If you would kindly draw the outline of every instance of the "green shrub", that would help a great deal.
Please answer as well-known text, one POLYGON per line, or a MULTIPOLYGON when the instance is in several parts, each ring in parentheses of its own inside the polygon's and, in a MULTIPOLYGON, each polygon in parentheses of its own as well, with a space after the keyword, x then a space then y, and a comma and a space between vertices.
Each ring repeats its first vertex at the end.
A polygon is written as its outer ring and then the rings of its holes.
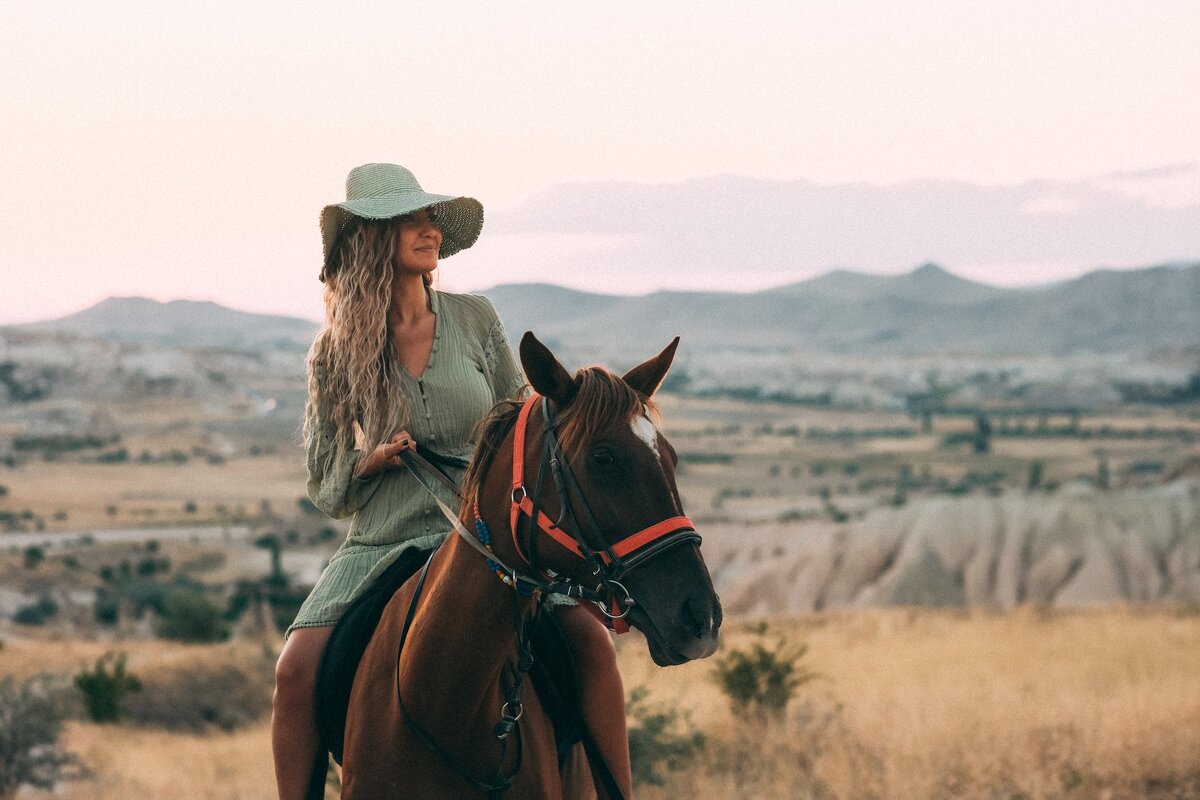
POLYGON ((58 740, 69 709, 60 689, 44 676, 28 679, 18 684, 12 676, 0 677, 0 797, 12 796, 20 786, 27 785, 43 789, 51 789, 60 781, 74 777, 69 768, 80 766, 76 757, 60 748, 58 740))
POLYGON ((91 670, 84 668, 74 679, 74 684, 83 695, 89 718, 98 723, 116 722, 121 715, 121 703, 125 696, 141 689, 141 684, 138 678, 126 672, 125 667, 127 657, 125 653, 118 654, 109 652, 99 658, 91 670))
POLYGON ((39 626, 55 616, 59 610, 57 603, 51 598, 47 596, 43 596, 36 602, 18 609, 13 616, 13 621, 19 624, 39 626))
POLYGON ((106 626, 115 626, 119 620, 119 600, 114 593, 106 589, 98 588, 95 595, 94 610, 94 615, 97 623, 106 626))
POLYGON ((198 590, 184 587, 170 589, 163 598, 157 629, 158 637, 188 642, 211 642, 224 640, 228 635, 228 629, 222 619, 222 612, 198 590))
POLYGON ((663 785, 666 779, 663 770, 683 769, 705 746, 705 735, 694 729, 686 717, 680 718, 678 710, 647 702, 648 689, 642 685, 632 690, 626 705, 626 714, 630 721, 628 732, 629 746, 634 784, 663 785))
POLYGON ((814 679, 817 675, 798 663, 807 651, 807 645, 801 644, 791 648, 785 640, 780 640, 769 650, 763 643, 762 638, 766 632, 765 624, 758 629, 760 640, 754 642, 748 650, 738 649, 728 652, 717 661, 713 677, 724 694, 730 699, 733 712, 741 717, 782 719, 788 704, 800 686, 814 679))
POLYGON ((35 545, 31 545, 24 550, 23 559, 24 568, 33 569, 40 565, 45 558, 45 554, 43 549, 35 545))

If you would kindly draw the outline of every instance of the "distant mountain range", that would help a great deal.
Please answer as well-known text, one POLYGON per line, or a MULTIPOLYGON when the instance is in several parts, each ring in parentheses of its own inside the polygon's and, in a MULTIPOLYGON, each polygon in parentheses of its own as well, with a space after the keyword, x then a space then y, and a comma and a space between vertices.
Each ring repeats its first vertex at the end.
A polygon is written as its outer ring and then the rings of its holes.
POLYGON ((1022 354, 1123 351, 1200 345, 1200 263, 1123 271, 1097 270, 1071 281, 1035 288, 1002 288, 971 282, 930 263, 897 277, 835 271, 810 280, 755 293, 661 292, 635 297, 589 294, 541 284, 505 285, 488 290, 513 338, 530 328, 546 340, 569 345, 601 339, 611 347, 644 349, 680 334, 690 347, 890 354, 939 353, 1022 354))
POLYGON ((241 312, 207 301, 176 300, 165 303, 141 297, 111 297, 87 309, 62 318, 12 327, 16 330, 58 332, 113 341, 173 347, 223 348, 254 351, 266 349, 307 350, 318 328, 314 321, 290 317, 241 312))
MULTIPOLYGON (((1123 271, 1099 270, 1070 281, 1034 288, 1003 288, 967 281, 931 263, 899 276, 872 275, 840 270, 809 280, 755 293, 660 292, 634 297, 588 293, 547 284, 501 285, 485 292, 495 303, 513 340, 530 328, 551 345, 596 348, 605 352, 651 349, 680 334, 691 349, 802 350, 838 353, 911 354, 915 353, 1044 354, 1127 351, 1200 346, 1200 262, 1123 271)), ((53 331, 125 342, 247 350, 307 348, 318 327, 312 320, 238 312, 210 302, 176 301, 165 303, 136 297, 112 298, 65 318, 15 327, 20 330, 53 331)))

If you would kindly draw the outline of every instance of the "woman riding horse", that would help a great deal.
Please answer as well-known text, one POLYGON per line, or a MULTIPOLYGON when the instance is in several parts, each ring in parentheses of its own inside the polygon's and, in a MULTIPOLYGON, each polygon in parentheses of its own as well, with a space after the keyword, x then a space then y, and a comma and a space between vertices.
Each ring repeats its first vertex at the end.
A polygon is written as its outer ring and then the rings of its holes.
MULTIPOLYGON (((319 745, 314 715, 314 689, 318 666, 332 627, 353 599, 407 547, 428 546, 444 538, 448 525, 439 518, 434 500, 402 466, 401 454, 419 441, 433 451, 464 461, 472 453, 475 427, 496 402, 520 394, 523 384, 493 305, 484 297, 436 291, 430 284, 440 260, 474 244, 482 228, 482 206, 476 199, 425 193, 409 170, 392 164, 366 164, 349 172, 346 202, 328 206, 321 213, 326 319, 311 348, 308 374, 309 396, 305 424, 309 498, 331 518, 351 518, 350 530, 292 623, 276 668, 272 740, 280 800, 303 799, 319 745)), ((625 796, 631 784, 621 682, 609 633, 587 611, 565 599, 556 612, 584 675, 583 715, 625 796)), ((450 492, 437 487, 444 502, 454 502, 450 492)))

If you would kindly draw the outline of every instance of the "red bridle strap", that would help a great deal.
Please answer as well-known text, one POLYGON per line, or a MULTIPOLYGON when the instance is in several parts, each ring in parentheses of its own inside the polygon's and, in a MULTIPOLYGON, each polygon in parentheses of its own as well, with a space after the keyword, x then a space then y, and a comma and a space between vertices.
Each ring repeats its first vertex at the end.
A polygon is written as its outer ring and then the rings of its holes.
MULTIPOLYGON (((524 461, 526 429, 531 410, 541 398, 534 392, 527 400, 519 413, 514 433, 512 501, 510 512, 510 528, 517 553, 528 564, 529 560, 522 550, 517 536, 518 524, 522 513, 530 517, 534 517, 534 505, 524 485, 524 461)), ((623 558, 665 536, 684 529, 695 529, 691 520, 683 516, 676 516, 659 522, 623 539, 610 547, 617 558, 623 558)), ((555 525, 551 519, 539 510, 535 513, 538 527, 557 542, 580 558, 585 558, 578 543, 574 538, 555 525)), ((612 560, 606 552, 598 552, 597 556, 606 564, 611 564, 612 560)))
MULTIPOLYGON (((694 525, 689 518, 682 516, 676 516, 662 521, 651 526, 621 540, 612 546, 613 553, 619 558, 623 558, 649 544, 671 533, 685 529, 694 530, 694 525)), ((599 554, 606 563, 610 561, 606 553, 599 554)))

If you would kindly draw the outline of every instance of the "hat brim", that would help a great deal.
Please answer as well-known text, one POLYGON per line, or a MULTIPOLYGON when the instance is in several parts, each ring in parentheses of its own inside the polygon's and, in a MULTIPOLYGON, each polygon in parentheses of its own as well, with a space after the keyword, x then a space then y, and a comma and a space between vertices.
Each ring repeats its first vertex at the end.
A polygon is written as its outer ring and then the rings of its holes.
POLYGON ((442 233, 442 241, 438 258, 446 258, 473 245, 479 237, 483 223, 483 205, 474 198, 439 195, 416 191, 407 191, 380 197, 363 198, 327 206, 322 210, 320 219, 324 253, 323 265, 327 266, 343 227, 353 217, 376 220, 389 219, 425 209, 436 207, 437 224, 442 233))

